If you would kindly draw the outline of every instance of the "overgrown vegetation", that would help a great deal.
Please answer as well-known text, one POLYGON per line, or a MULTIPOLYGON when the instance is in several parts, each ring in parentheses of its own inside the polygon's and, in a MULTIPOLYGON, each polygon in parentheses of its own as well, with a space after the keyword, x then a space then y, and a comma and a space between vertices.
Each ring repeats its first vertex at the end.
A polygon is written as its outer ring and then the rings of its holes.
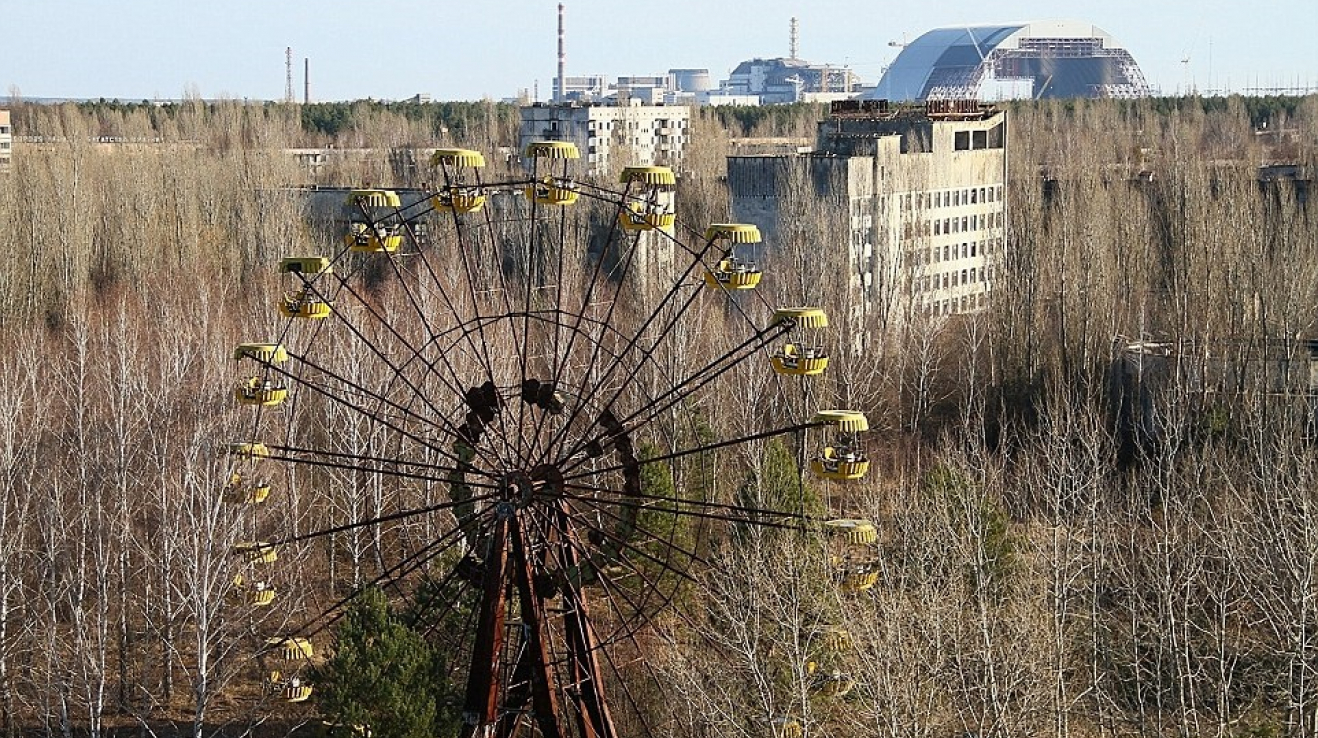
MULTIPOLYGON (((1318 97, 1017 103, 1012 109, 1009 247, 998 257, 991 308, 961 321, 914 320, 877 335, 860 356, 839 357, 825 380, 778 396, 768 377, 748 374, 734 391, 711 397, 699 423, 645 449, 652 456, 690 434, 719 439, 808 408, 852 407, 868 413, 873 471, 863 483, 807 488, 803 504, 877 523, 876 582, 864 591, 845 591, 836 578, 838 552, 818 535, 716 536, 669 530, 712 568, 697 572, 704 597, 683 589, 680 612, 628 647, 637 700, 625 707, 662 735, 771 736, 790 718, 810 734, 939 738, 951 735, 1312 735, 1318 728, 1318 473, 1307 339, 1318 337, 1318 221, 1303 182, 1259 180, 1262 163, 1318 164, 1318 97), (821 697, 820 637, 829 628, 846 628, 852 645, 827 663, 856 682, 846 696, 821 697), (1128 344, 1161 345, 1144 360, 1135 383, 1128 344)), ((265 613, 235 606, 230 542, 259 532, 218 501, 228 470, 217 449, 251 429, 230 407, 231 346, 272 330, 278 257, 322 250, 291 184, 402 181, 396 150, 458 144, 486 150, 515 146, 515 112, 498 104, 360 103, 298 107, 193 102, 167 106, 102 103, 17 109, 14 162, 0 189, 0 224, 11 250, 0 266, 0 676, 0 728, 5 734, 100 735, 130 726, 158 734, 239 734, 256 721, 274 733, 319 719, 384 728, 390 718, 367 710, 393 703, 426 673, 425 651, 380 598, 365 599, 324 662, 354 679, 381 672, 370 688, 402 690, 366 704, 274 705, 253 655, 265 635, 303 621, 380 570, 378 543, 351 531, 289 563, 278 606, 265 613), (329 146, 363 151, 314 174, 284 149, 329 146)), ((766 299, 846 310, 847 260, 824 204, 801 203, 802 232, 767 261, 766 299)), ((682 211, 721 221, 729 217, 718 180, 729 137, 809 135, 815 108, 702 110, 682 211)), ((644 476, 646 490, 711 486, 728 502, 753 494, 797 504, 796 447, 765 444, 644 476)), ((351 474, 290 477, 274 514, 286 530, 310 530, 364 517, 365 496, 351 474)), ((718 344, 721 316, 711 313, 679 338, 692 357, 718 344)), ((391 713, 442 734, 423 700, 391 713)), ((434 533, 418 526, 398 534, 410 542, 434 533)), ((349 435, 340 417, 315 420, 349 435)), ((368 684, 342 694, 361 701, 368 684)))

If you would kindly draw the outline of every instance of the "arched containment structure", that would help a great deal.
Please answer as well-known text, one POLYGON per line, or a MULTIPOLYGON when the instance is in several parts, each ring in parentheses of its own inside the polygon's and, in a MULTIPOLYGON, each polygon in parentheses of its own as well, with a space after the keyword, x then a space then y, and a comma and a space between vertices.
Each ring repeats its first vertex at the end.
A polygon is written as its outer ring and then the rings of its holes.
POLYGON ((906 101, 970 99, 1141 97, 1151 94, 1143 74, 1130 53, 1119 45, 1111 35, 1091 24, 1071 19, 1024 23, 937 28, 906 44, 867 98, 906 101))

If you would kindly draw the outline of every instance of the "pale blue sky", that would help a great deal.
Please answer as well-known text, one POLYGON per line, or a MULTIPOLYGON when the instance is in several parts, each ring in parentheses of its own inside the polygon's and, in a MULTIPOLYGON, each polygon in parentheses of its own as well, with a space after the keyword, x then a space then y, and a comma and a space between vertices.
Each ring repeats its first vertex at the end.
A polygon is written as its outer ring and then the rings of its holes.
MULTIPOLYGON (((285 87, 285 46, 294 48, 296 93, 302 97, 302 58, 310 57, 313 100, 400 99, 425 92, 437 100, 506 98, 538 83, 541 97, 548 97, 556 64, 556 0, 488 0, 481 2, 402 0, 230 0, 221 4, 176 0, 7 0, 0 2, 7 34, 0 51, 0 94, 16 86, 27 97, 178 98, 191 89, 206 97, 280 99, 285 87)), ((568 74, 662 74, 670 68, 708 68, 717 81, 744 58, 787 56, 789 19, 795 15, 800 21, 800 57, 815 63, 848 64, 871 85, 898 51, 888 43, 940 26, 1058 18, 1077 18, 1102 27, 1133 53, 1153 87, 1172 95, 1191 83, 1202 89, 1318 85, 1318 0, 1071 0, 915 0, 908 2, 845 0, 764 0, 754 3, 713 0, 567 0, 568 74)))

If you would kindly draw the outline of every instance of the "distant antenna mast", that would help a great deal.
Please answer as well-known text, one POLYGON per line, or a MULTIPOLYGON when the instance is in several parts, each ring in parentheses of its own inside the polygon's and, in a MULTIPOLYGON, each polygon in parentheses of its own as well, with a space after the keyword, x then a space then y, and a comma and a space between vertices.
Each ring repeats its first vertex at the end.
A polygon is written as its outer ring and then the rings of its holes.
POLYGON ((798 59, 799 43, 799 26, 798 19, 793 16, 790 20, 789 55, 790 59, 794 60, 798 59))
POLYGON ((286 47, 286 87, 285 91, 284 102, 292 104, 294 101, 293 74, 292 69, 292 51, 291 47, 286 47))
POLYGON ((566 65, 565 42, 565 7, 563 3, 558 3, 558 58, 556 98, 553 102, 560 102, 566 100, 566 91, 565 86, 566 80, 565 71, 566 65))
POLYGON ((309 57, 304 57, 304 104, 309 104, 310 100, 309 64, 309 57))

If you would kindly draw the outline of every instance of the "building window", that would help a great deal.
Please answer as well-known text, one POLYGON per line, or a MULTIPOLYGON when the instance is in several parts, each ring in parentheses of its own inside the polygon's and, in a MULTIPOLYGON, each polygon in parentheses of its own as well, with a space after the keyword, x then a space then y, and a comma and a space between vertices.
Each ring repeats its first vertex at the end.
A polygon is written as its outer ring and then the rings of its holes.
POLYGON ((944 245, 943 250, 943 261, 950 261, 952 257, 950 249, 950 245, 944 245))
POLYGON ((941 221, 935 219, 934 224, 934 235, 942 235, 942 230, 941 221))
POLYGON ((968 150, 971 148, 971 140, 969 131, 960 131, 955 132, 954 145, 955 150, 959 151, 968 150))

